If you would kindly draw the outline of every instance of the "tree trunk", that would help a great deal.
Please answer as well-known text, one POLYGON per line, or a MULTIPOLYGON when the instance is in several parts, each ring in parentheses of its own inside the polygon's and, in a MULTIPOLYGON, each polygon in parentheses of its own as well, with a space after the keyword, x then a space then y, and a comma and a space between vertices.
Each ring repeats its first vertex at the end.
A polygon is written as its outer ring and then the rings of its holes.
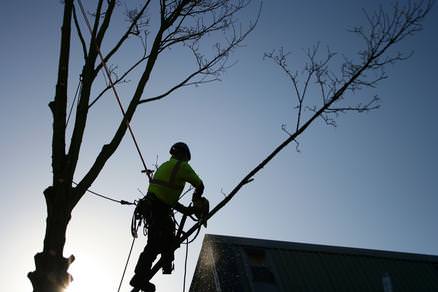
POLYGON ((62 292, 69 284, 72 280, 71 276, 67 271, 74 258, 73 254, 68 258, 63 258, 63 251, 65 243, 65 236, 68 223, 71 217, 71 210, 68 199, 67 191, 60 188, 56 192, 53 187, 49 187, 44 193, 46 200, 48 214, 46 221, 46 230, 43 251, 34 256, 36 270, 29 273, 28 276, 32 283, 34 292, 62 292))
POLYGON ((74 170, 69 168, 69 159, 65 153, 65 142, 66 120, 67 98, 71 28, 71 23, 73 7, 73 0, 64 0, 64 15, 61 30, 61 41, 59 62, 58 69, 58 78, 54 101, 48 103, 54 117, 53 127, 52 150, 53 186, 47 188, 44 192, 47 208, 46 230, 43 251, 35 255, 35 271, 29 273, 28 277, 32 283, 34 292, 62 292, 72 280, 71 276, 67 272, 69 266, 75 257, 63 258, 63 252, 65 241, 65 236, 72 209, 71 204, 71 195, 73 192, 71 185, 71 178, 74 170))

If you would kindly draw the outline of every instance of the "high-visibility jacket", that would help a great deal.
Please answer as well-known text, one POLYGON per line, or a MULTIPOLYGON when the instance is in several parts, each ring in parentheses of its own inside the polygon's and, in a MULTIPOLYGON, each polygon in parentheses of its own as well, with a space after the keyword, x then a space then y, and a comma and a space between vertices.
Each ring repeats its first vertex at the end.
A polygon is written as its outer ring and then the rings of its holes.
POLYGON ((168 205, 173 206, 178 202, 180 196, 184 189, 186 181, 196 188, 194 189, 203 187, 203 182, 191 167, 188 162, 179 160, 172 157, 170 160, 161 164, 155 172, 153 177, 149 185, 148 192, 153 193, 159 200, 168 205))

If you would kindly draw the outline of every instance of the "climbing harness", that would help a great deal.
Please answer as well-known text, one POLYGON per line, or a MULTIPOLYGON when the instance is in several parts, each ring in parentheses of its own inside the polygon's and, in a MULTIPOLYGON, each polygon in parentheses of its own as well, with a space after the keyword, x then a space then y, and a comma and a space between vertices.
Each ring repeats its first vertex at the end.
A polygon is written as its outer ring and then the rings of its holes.
POLYGON ((131 224, 131 233, 134 238, 138 238, 138 231, 139 225, 140 227, 143 222, 143 233, 146 237, 148 228, 150 226, 152 213, 152 203, 151 198, 150 196, 146 196, 144 197, 138 201, 132 217, 131 224))

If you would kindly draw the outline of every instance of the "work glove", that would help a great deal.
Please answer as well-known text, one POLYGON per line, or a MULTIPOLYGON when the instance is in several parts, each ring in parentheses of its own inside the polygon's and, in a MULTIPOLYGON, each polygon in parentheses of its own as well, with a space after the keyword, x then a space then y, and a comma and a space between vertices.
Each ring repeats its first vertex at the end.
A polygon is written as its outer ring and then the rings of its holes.
POLYGON ((194 214, 194 208, 191 206, 187 207, 179 203, 177 203, 175 207, 176 210, 181 213, 187 216, 190 216, 194 214))
POLYGON ((190 216, 194 214, 194 210, 193 206, 185 207, 184 205, 183 211, 182 213, 187 216, 190 216))

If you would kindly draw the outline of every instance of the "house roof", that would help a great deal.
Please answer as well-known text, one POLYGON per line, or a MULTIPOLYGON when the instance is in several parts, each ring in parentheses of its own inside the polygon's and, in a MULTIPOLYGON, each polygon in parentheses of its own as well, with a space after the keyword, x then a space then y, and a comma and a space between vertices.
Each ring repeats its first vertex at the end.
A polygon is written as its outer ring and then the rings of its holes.
POLYGON ((190 291, 195 292, 197 287, 208 286, 212 289, 203 291, 377 291, 389 292, 404 291, 438 291, 438 256, 377 250, 280 241, 246 238, 206 234, 190 291), (203 278, 198 277, 199 272, 203 273, 203 278), (203 280, 205 285, 199 285, 203 280))

